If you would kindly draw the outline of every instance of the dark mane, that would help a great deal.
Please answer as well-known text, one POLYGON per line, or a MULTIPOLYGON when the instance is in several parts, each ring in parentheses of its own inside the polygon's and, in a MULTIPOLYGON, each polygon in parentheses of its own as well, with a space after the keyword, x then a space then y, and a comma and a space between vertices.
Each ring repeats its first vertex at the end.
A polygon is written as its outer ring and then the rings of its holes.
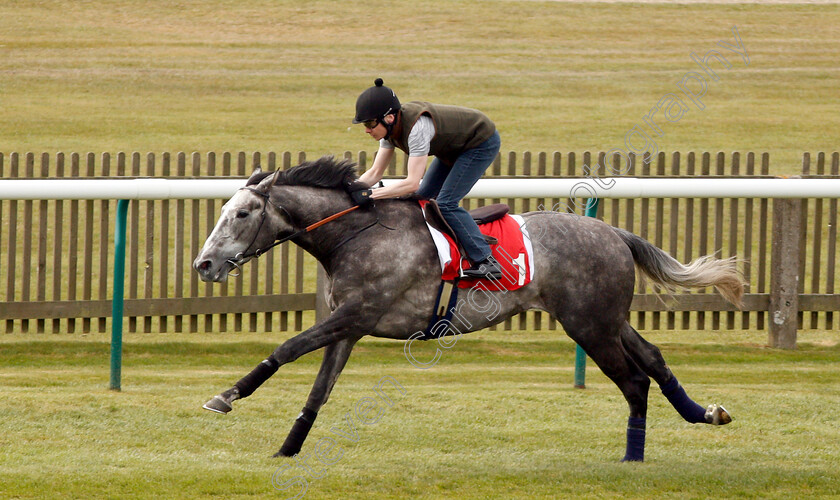
MULTIPOLYGON (((314 161, 308 161, 278 173, 277 184, 307 186, 325 188, 342 188, 356 180, 357 176, 355 168, 356 164, 348 160, 337 160, 332 156, 324 156, 314 161)), ((262 172, 252 176, 248 181, 248 185, 257 184, 267 177, 276 172, 262 172)))

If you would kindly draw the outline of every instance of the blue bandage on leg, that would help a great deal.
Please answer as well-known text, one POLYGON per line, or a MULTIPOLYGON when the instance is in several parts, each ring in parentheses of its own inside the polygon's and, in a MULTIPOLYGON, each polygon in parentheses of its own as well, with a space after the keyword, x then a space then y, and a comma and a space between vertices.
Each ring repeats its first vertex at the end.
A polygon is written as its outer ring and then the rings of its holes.
POLYGON ((683 418, 690 423, 705 423, 705 409, 696 403, 688 397, 685 391, 679 383, 675 376, 671 378, 667 383, 660 387, 663 394, 683 418))
POLYGON ((622 461, 644 461, 644 452, 646 432, 646 419, 630 417, 628 420, 626 453, 622 461))

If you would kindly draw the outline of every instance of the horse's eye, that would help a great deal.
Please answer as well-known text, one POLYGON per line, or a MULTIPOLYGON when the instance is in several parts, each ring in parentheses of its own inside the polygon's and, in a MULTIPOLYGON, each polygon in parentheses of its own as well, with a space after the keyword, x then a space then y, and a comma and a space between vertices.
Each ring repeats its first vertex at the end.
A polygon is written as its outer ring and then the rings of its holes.
POLYGON ((236 218, 241 219, 248 217, 249 213, 250 212, 243 210, 241 210, 236 213, 236 218))

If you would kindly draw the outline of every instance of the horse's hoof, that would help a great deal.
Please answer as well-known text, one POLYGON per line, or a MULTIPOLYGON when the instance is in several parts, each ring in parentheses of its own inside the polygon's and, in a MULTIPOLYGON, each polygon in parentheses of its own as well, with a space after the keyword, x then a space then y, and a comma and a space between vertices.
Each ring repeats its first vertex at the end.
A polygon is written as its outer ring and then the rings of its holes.
POLYGON ((207 410, 223 414, 227 414, 232 410, 232 406, 220 396, 217 395, 203 405, 203 408, 207 410))
POLYGON ((705 423, 713 425, 724 425, 730 423, 732 419, 729 413, 722 406, 715 404, 711 404, 707 409, 705 413, 705 423))

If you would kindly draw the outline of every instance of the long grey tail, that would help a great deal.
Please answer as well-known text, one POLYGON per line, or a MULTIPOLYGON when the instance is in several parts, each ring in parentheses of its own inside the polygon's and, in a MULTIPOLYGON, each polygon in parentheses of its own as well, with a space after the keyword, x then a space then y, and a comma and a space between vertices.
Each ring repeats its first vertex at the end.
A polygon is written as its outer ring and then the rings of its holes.
POLYGON ((680 288, 703 287, 714 286, 727 301, 740 308, 743 306, 744 280, 737 267, 737 259, 733 257, 725 259, 718 259, 711 255, 699 257, 687 265, 682 264, 662 250, 637 235, 619 228, 612 228, 629 247, 637 266, 641 270, 643 275, 662 287, 670 291, 680 288))

